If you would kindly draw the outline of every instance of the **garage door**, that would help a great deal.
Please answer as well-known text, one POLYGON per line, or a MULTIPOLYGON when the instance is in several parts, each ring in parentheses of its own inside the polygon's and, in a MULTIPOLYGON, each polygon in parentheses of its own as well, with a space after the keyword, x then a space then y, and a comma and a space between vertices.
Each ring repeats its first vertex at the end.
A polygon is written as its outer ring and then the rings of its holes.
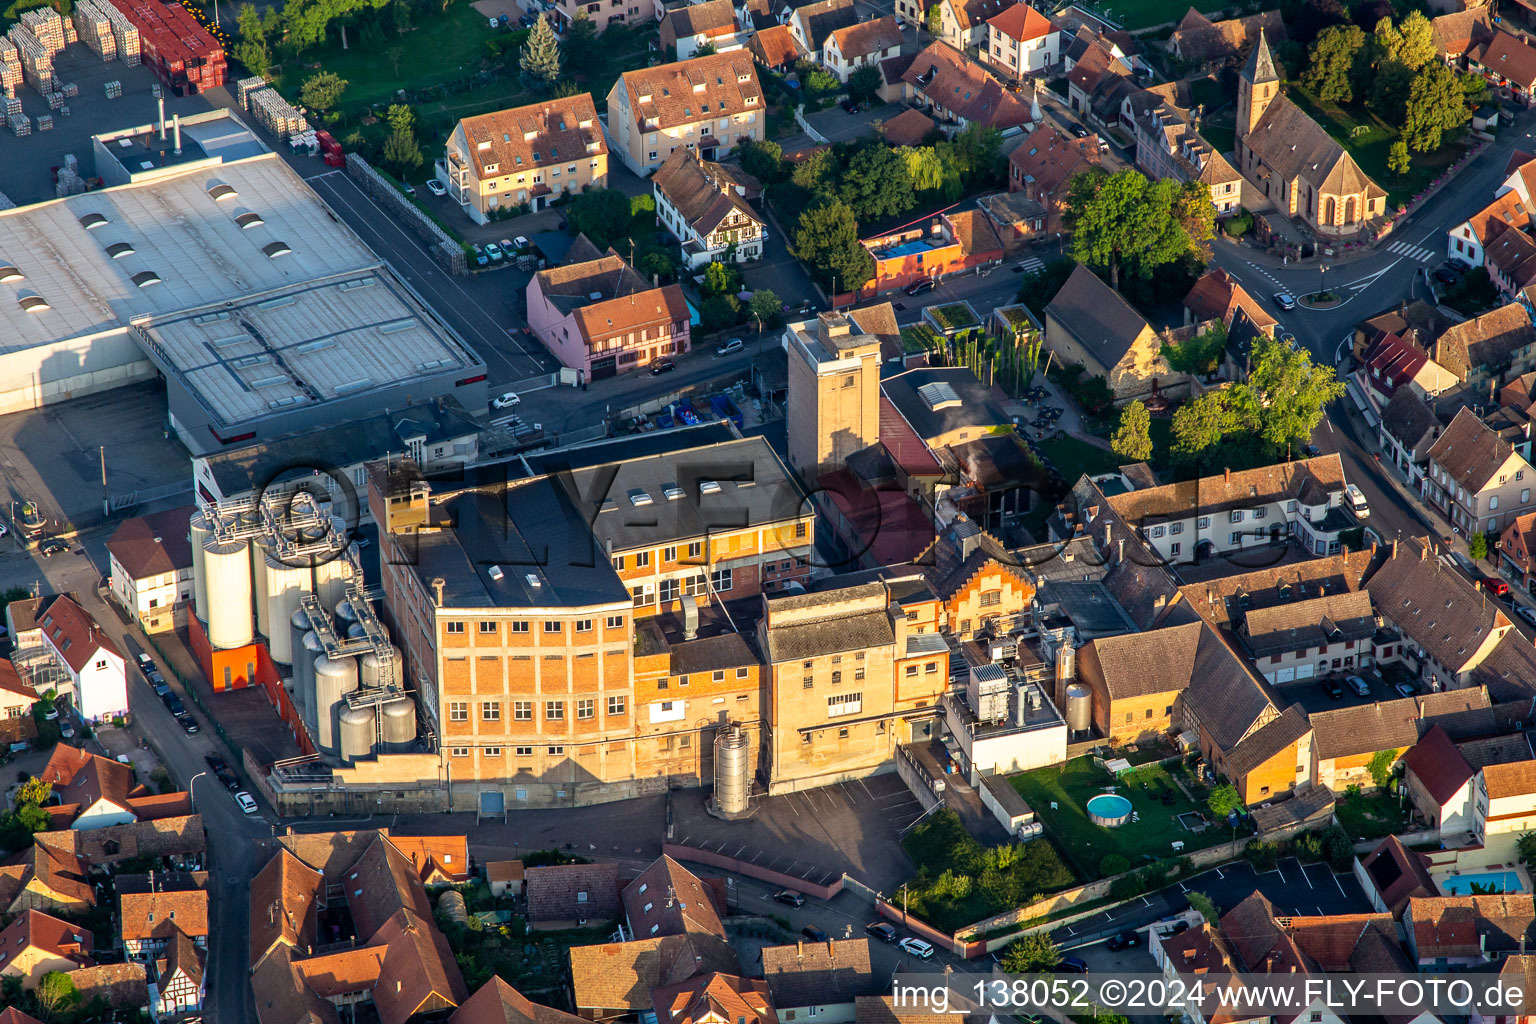
POLYGON ((502 815, 504 811, 504 795, 499 791, 483 791, 480 795, 480 814, 485 815, 502 815))
POLYGON ((1296 676, 1296 671, 1294 667, 1284 667, 1276 670, 1274 682, 1279 683, 1285 683, 1293 681, 1296 676))

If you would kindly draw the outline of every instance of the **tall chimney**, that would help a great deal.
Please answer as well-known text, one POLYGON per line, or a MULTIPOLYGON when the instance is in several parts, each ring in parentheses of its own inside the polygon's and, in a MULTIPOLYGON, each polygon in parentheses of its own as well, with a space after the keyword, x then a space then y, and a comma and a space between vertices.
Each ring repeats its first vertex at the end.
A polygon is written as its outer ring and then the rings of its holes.
POLYGON ((1230 478, 1231 474, 1230 467, 1224 467, 1224 482, 1230 485, 1230 478))
POLYGON ((179 112, 173 116, 174 146, 174 154, 180 156, 182 151, 179 117, 179 112))
POLYGON ((159 138, 162 143, 166 139, 164 99, 162 94, 158 101, 158 118, 159 138))

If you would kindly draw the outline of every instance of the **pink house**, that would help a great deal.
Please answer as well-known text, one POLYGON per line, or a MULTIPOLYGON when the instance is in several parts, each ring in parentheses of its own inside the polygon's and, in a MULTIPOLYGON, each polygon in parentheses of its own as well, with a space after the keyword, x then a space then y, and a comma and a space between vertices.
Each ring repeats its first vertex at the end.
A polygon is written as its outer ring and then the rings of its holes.
MULTIPOLYGON (((690 347, 690 312, 679 284, 656 287, 610 249, 607 254, 538 272, 526 287, 529 327, 564 366, 582 371, 588 381, 645 368, 658 360, 686 353, 690 347)), ((596 253, 579 238, 571 253, 596 253)))

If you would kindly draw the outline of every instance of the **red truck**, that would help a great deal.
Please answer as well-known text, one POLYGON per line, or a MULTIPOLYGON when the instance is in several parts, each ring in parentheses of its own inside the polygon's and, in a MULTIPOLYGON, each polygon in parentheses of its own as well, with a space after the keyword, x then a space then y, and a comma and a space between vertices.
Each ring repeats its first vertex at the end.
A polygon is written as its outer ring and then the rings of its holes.
POLYGON ((345 167, 345 158, 341 147, 330 133, 322 130, 316 132, 316 139, 319 145, 325 164, 332 167, 345 167))

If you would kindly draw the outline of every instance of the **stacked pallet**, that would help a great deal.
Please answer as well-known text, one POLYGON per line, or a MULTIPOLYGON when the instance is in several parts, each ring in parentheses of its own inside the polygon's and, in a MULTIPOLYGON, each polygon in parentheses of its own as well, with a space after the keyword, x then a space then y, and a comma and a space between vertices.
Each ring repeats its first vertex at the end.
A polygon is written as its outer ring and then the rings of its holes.
POLYGON ((0 119, 14 115, 20 115, 23 111, 22 104, 20 98, 11 97, 4 100, 4 115, 0 119))
POLYGON ((71 20, 64 18, 63 28, 65 41, 66 45, 73 45, 79 43, 79 37, 77 29, 71 20))
POLYGON ((58 91, 47 92, 45 96, 51 110, 58 110, 63 106, 64 98, 62 92, 58 91))
POLYGON ((23 74, 19 52, 13 43, 6 37, 0 37, 0 87, 9 95, 13 95, 15 89, 23 83, 23 74))
POLYGON ((13 133, 19 137, 30 135, 32 130, 31 120, 24 114, 18 115, 11 115, 7 118, 7 122, 13 133))
POLYGON ((261 76, 253 76, 236 81, 236 88, 237 99, 242 110, 250 111, 250 95, 255 92, 267 87, 267 80, 261 76))
POLYGON ((51 8, 45 7, 22 12, 20 19, 21 23, 48 51, 50 56, 56 55, 63 50, 66 44, 65 23, 58 13, 51 8))
POLYGON ((19 52, 25 82, 41 93, 52 91, 54 77, 51 54, 35 35, 22 25, 18 24, 12 26, 6 34, 19 52))
POLYGON ((36 121, 36 127, 39 132, 52 130, 54 126, 54 121, 52 115, 39 115, 36 121))
POLYGON ((113 80, 105 83, 105 94, 107 99, 117 99, 121 97, 122 93, 121 81, 113 80))
POLYGON ((73 21, 79 36, 91 50, 99 55, 105 60, 113 60, 117 55, 116 39, 113 34, 111 21, 103 11, 90 0, 79 0, 74 10, 73 21))
POLYGON ((307 120, 274 90, 267 88, 249 94, 251 112, 258 123, 277 136, 284 139, 291 135, 306 132, 309 127, 307 120))
POLYGON ((61 85, 60 91, 65 99, 69 99, 77 97, 79 93, 79 89, 77 84, 72 82, 61 85))
POLYGON ((139 29, 109 0, 93 0, 94 5, 99 12, 107 17, 111 24, 118 58, 128 67, 138 67, 141 60, 139 29))

